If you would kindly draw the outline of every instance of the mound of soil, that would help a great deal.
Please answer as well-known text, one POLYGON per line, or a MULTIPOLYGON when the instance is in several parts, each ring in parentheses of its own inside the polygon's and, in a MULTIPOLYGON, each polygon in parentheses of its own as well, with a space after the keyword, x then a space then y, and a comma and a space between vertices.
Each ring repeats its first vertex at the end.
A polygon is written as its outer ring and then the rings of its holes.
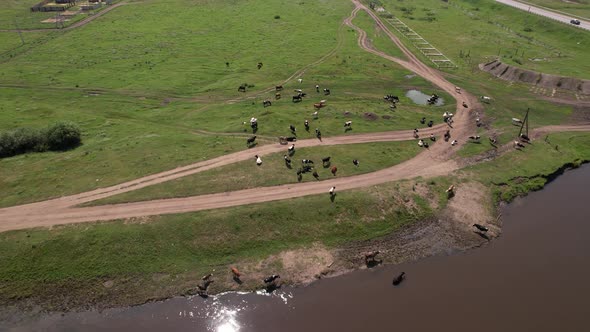
POLYGON ((378 119, 379 116, 374 113, 370 112, 365 112, 363 115, 363 116, 365 119, 373 121, 378 119))
POLYGON ((480 69, 489 73, 497 77, 506 80, 527 83, 550 89, 559 89, 566 90, 581 94, 590 94, 590 80, 586 80, 575 78, 558 76, 536 72, 515 67, 505 64, 497 60, 494 60, 488 63, 479 65, 480 69))

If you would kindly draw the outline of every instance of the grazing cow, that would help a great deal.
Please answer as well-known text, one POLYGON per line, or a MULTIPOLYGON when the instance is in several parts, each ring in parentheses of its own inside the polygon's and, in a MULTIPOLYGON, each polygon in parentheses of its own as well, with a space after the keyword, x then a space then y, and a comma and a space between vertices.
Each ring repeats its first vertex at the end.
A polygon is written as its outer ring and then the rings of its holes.
POLYGON ((526 146, 521 143, 522 142, 516 141, 514 141, 514 147, 518 149, 519 148, 523 148, 526 146))
POLYGON ((476 136, 469 136, 468 138, 475 141, 479 141, 481 137, 478 135, 474 135, 476 136))
POLYGON ((293 142, 297 140, 298 139, 294 136, 290 137, 286 137, 286 141, 289 142, 293 142))
POLYGON ((430 120, 427 125, 429 126, 427 127, 432 127, 433 126, 433 122, 434 121, 430 120))
POLYGON ((490 144, 495 145, 497 144, 497 139, 490 137, 489 136, 489 140, 490 144))
POLYGON ((304 122, 304 126, 306 131, 309 131, 309 121, 306 119, 304 122))
POLYGON ((322 158, 322 163, 325 164, 330 162, 331 157, 329 155, 328 157, 322 158))
POLYGON ((263 103, 263 107, 271 106, 272 104, 270 100, 264 100, 263 103))
POLYGON ((304 167, 303 165, 302 172, 305 173, 312 171, 313 167, 314 166, 306 165, 304 167))
POLYGON ((464 100, 462 103, 462 105, 464 108, 468 108, 468 106, 464 100))
POLYGON ((461 93, 461 88, 459 87, 455 87, 456 94, 457 93, 461 93))
POLYGON ((424 142, 421 138, 418 143, 419 147, 423 147, 424 146, 424 142))
POLYGON ((296 130, 295 126, 291 125, 290 124, 289 128, 292 133, 295 133, 296 131, 296 130))
POLYGON ((213 275, 214 274, 210 273, 206 275, 201 278, 201 280, 206 281, 210 281, 213 275))
POLYGON ((389 109, 393 109, 391 110, 396 109, 396 107, 397 107, 395 103, 392 103, 389 107, 391 108, 389 109))
POLYGON ((277 279, 281 277, 278 275, 272 275, 270 276, 263 279, 263 280, 265 284, 269 284, 275 282, 276 278, 277 279))
POLYGON ((347 121, 344 123, 344 127, 347 128, 351 128, 352 121, 347 121))
POLYGON ((289 165, 291 164, 291 159, 286 155, 284 155, 284 159, 286 164, 289 165))
POLYGON ((294 92, 298 92, 296 93, 300 94, 304 91, 301 89, 294 89, 294 92))
POLYGON ((393 279, 392 284, 395 286, 399 285, 404 279, 405 273, 406 272, 401 272, 400 274, 393 279))
POLYGON ((302 96, 300 95, 295 95, 292 97, 292 101, 295 102, 301 102, 302 100, 302 96))
POLYGON ((324 95, 330 95, 330 89, 324 88, 323 91, 324 91, 324 95))
POLYGON ((334 165, 331 169, 331 174, 332 172, 333 176, 336 176, 337 171, 337 167, 335 166, 334 165))
POLYGON ((302 164, 313 164, 315 163, 311 160, 307 159, 302 159, 302 164))
POLYGON ((281 99, 281 93, 277 92, 276 94, 275 92, 275 98, 276 100, 281 99))
POLYGON ((359 165, 359 161, 357 159, 353 159, 353 161, 352 161, 355 166, 358 167, 359 165))
POLYGON ((246 86, 242 85, 240 87, 239 85, 238 91, 241 92, 246 92, 246 86))
POLYGON ((479 98, 483 101, 482 102, 486 103, 490 103, 491 99, 491 98, 486 96, 482 96, 479 98))
POLYGON ((257 155, 255 155, 256 161, 256 163, 259 167, 262 163, 262 159, 257 155))
POLYGON ((452 146, 456 145, 457 143, 458 145, 458 141, 457 140, 453 140, 451 143, 452 146))
POLYGON ((434 134, 430 134, 430 140, 432 141, 436 141, 436 136, 435 138, 434 134))
POLYGON ((512 118, 512 124, 515 125, 522 125, 523 121, 517 118, 512 118))
POLYGON ((473 224, 474 228, 475 227, 480 231, 484 233, 488 231, 489 229, 486 227, 482 225, 478 224, 473 224))
POLYGON ((420 121, 421 124, 425 124, 425 117, 422 117, 420 121))
POLYGON ((454 185, 452 185, 445 191, 448 193, 450 193, 454 191, 454 185))
POLYGON ((324 105, 321 103, 314 103, 313 105, 314 109, 319 109, 323 107, 324 105))
POLYGON ((318 119, 318 111, 314 111, 316 112, 312 113, 312 115, 314 119, 318 119))
POLYGON ((283 86, 281 85, 277 85, 276 87, 275 85, 275 90, 278 91, 282 91, 283 90, 283 86))
POLYGON ((321 130, 320 132, 319 128, 317 128, 315 129, 316 137, 321 140, 321 130))
POLYGON ((247 145, 249 145, 253 143, 254 143, 254 140, 255 142, 257 136, 255 135, 247 139, 247 145))
POLYGON ((333 196, 335 193, 335 189, 336 187, 334 186, 330 188, 329 192, 330 196, 333 196))
POLYGON ((315 87, 317 93, 319 93, 320 92, 319 87, 320 89, 319 85, 316 84, 315 87))
POLYGON ((525 134, 520 134, 520 136, 519 136, 521 140, 528 142, 530 141, 530 138, 525 134))
POLYGON ((254 133, 257 131, 258 127, 257 118, 252 117, 250 121, 250 125, 254 133))
POLYGON ((299 78, 298 81, 300 84, 302 83, 303 79, 299 78))
POLYGON ((368 252, 363 254, 365 263, 367 265, 369 265, 376 262, 376 256, 381 252, 377 250, 378 251, 374 251, 368 252))
POLYGON ((314 170, 312 174, 315 179, 318 180, 319 180, 319 173, 318 175, 317 171, 314 170))
POLYGON ((288 148, 288 152, 291 156, 295 151, 295 145, 293 144, 289 147, 288 148))
POLYGON ((231 271, 233 275, 234 279, 239 279, 241 275, 241 274, 237 268, 233 267, 231 267, 231 271))
POLYGON ((419 138, 419 134, 418 136, 417 132, 414 132, 413 137, 417 139, 419 138))
POLYGON ((476 119, 476 126, 479 127, 481 126, 481 121, 479 117, 477 118, 476 119))
POLYGON ((450 130, 447 130, 444 135, 444 140, 447 141, 449 140, 451 136, 450 134, 450 130))
POLYGON ((428 149, 429 147, 429 146, 428 142, 424 141, 423 144, 424 147, 428 149))
POLYGON ((257 64, 257 68, 260 69, 262 68, 263 64, 264 63, 260 62, 257 64))

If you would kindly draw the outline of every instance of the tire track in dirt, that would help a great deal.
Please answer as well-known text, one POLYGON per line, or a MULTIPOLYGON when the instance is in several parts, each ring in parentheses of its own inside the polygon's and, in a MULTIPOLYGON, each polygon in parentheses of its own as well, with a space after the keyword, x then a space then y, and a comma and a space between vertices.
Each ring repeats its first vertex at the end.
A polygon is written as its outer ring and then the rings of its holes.
MULTIPOLYGON (((75 208, 76 205, 175 179, 217 167, 252 158, 254 154, 264 155, 284 151, 286 147, 279 145, 268 145, 246 150, 137 179, 117 185, 88 192, 30 204, 0 209, 0 232, 17 229, 75 223, 197 211, 280 200, 317 194, 325 193, 328 201, 327 189, 335 185, 339 191, 371 186, 393 181, 421 176, 426 178, 445 175, 461 167, 459 163, 451 159, 456 148, 445 142, 439 141, 413 158, 392 167, 374 172, 350 177, 335 178, 318 182, 308 182, 250 189, 190 197, 81 208, 75 208)), ((453 137, 466 137, 470 132, 475 130, 475 122, 469 120, 472 108, 464 108, 461 104, 464 99, 473 107, 480 107, 475 97, 464 91, 460 94, 455 91, 454 85, 444 79, 441 74, 421 63, 385 26, 378 17, 357 1, 352 0, 355 6, 351 16, 344 21, 359 33, 358 43, 363 49, 401 65, 430 81, 457 99, 457 105, 455 125, 452 132, 453 137), (410 60, 406 61, 389 56, 370 47, 366 40, 366 33, 351 23, 359 10, 365 10, 410 60)), ((412 130, 404 131, 350 135, 327 138, 321 141, 311 139, 298 141, 297 147, 408 140, 412 139, 412 130)), ((573 130, 590 130, 589 126, 554 126, 542 129, 546 131, 573 130)), ((440 135, 446 128, 444 124, 422 130, 421 135, 433 133, 440 135)))

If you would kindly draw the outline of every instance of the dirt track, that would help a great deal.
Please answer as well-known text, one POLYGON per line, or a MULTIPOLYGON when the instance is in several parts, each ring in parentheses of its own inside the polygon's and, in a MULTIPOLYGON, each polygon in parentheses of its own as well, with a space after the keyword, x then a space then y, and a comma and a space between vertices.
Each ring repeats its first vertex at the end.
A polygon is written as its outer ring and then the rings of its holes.
POLYGON ((121 7, 119 6, 130 4, 127 2, 121 2, 116 4, 112 5, 93 15, 79 21, 67 27, 60 29, 51 28, 33 29, 0 29, 0 32, 43 32, 62 31, 66 31, 74 29, 85 25, 107 13, 116 8, 121 7))
MULTIPOLYGON (((164 214, 180 213, 272 201, 323 193, 328 197, 327 190, 334 185, 339 191, 370 186, 393 181, 417 177, 433 177, 447 174, 459 168, 460 164, 451 159, 457 146, 453 147, 447 142, 439 141, 412 159, 392 167, 375 172, 351 177, 336 178, 324 181, 293 184, 182 198, 82 208, 74 208, 75 205, 134 190, 243 160, 251 159, 254 154, 263 155, 286 151, 286 147, 278 144, 258 147, 148 176, 121 184, 84 193, 36 203, 0 209, 0 232, 11 230, 43 226, 164 214)), ((462 145, 466 142, 465 138, 475 132, 475 123, 470 118, 470 113, 481 108, 476 98, 465 91, 457 93, 453 84, 445 80, 440 73, 420 62, 389 30, 377 16, 357 1, 353 0, 355 7, 351 15, 343 22, 359 32, 358 45, 367 51, 399 64, 428 80, 457 99, 454 128, 450 132, 462 145), (367 42, 366 33, 351 23, 359 10, 365 10, 407 57, 408 61, 400 60, 373 49, 367 42), (471 108, 465 108, 461 105, 464 100, 471 108)), ((326 138, 322 141, 316 140, 303 140, 296 142, 296 147, 302 147, 387 141, 398 141, 412 139, 412 130, 404 131, 353 135, 338 137, 326 138)), ((446 124, 420 130, 421 137, 434 133, 439 136, 447 129, 446 124)), ((590 130, 590 126, 568 128, 553 126, 545 131, 555 131, 563 129, 590 130)))

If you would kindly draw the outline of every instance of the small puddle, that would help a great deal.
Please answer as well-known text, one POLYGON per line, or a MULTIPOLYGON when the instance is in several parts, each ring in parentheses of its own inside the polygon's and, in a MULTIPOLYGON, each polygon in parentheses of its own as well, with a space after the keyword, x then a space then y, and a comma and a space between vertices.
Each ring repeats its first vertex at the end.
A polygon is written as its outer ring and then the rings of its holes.
MULTIPOLYGON (((432 96, 430 95, 424 94, 424 93, 418 90, 412 89, 413 90, 408 90, 405 96, 409 98, 415 103, 419 105, 428 105, 428 99, 432 96)), ((444 99, 439 97, 435 104, 432 105, 436 106, 440 106, 444 105, 444 99)))

